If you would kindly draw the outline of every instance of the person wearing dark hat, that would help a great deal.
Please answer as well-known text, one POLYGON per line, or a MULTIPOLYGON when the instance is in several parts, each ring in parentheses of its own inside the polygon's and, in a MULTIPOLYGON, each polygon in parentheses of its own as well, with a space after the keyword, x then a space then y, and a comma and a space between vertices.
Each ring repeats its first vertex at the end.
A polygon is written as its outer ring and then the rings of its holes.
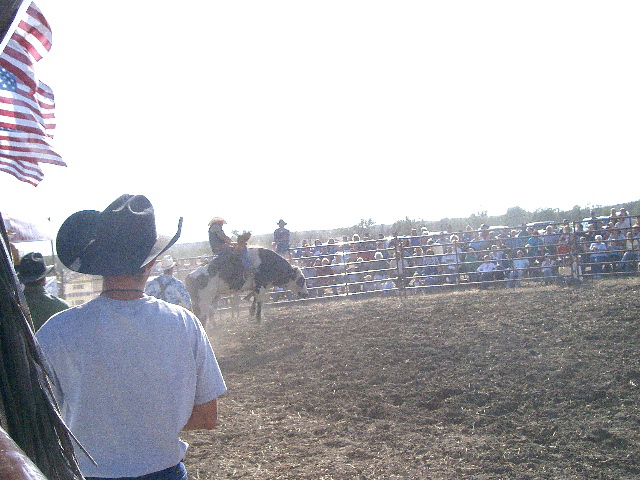
POLYGON ((52 271, 53 267, 47 267, 42 254, 35 252, 31 252, 22 257, 17 268, 17 274, 20 282, 24 284, 24 294, 29 310, 35 332, 53 315, 61 311, 68 309, 69 305, 63 300, 46 292, 45 288, 46 276, 52 271))
POLYGON ((56 245, 59 261, 75 272, 103 276, 103 289, 101 295, 87 303, 56 314, 38 331, 37 338, 45 357, 54 392, 64 421, 95 462, 78 449, 77 456, 82 473, 87 479, 133 478, 175 480, 187 478, 183 460, 188 445, 178 438, 182 430, 213 429, 217 421, 217 398, 226 392, 226 386, 207 336, 199 320, 187 309, 144 294, 145 284, 156 259, 177 241, 180 234, 182 218, 173 237, 157 234, 153 205, 142 195, 122 195, 102 211, 86 210, 75 213, 65 220, 57 234, 56 245))
POLYGON ((286 223, 284 220, 280 219, 278 223, 279 228, 274 231, 273 236, 273 241, 275 245, 275 249, 276 253, 283 255, 289 252, 290 244, 290 231, 285 228, 286 223))

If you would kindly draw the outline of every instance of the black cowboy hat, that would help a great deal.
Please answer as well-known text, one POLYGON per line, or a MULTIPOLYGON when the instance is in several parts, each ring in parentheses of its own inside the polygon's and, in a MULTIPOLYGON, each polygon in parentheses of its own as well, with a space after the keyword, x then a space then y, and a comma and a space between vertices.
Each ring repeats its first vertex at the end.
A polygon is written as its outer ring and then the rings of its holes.
POLYGON ((21 283, 26 284, 35 282, 43 278, 51 272, 54 266, 47 266, 41 253, 31 252, 22 257, 17 268, 17 274, 21 283))
POLYGON ((80 273, 104 276, 135 274, 141 273, 143 268, 172 246, 178 239, 181 232, 182 218, 179 219, 177 232, 173 237, 157 234, 155 216, 153 206, 145 196, 125 194, 119 197, 102 212, 91 210, 79 211, 68 217, 59 229, 56 240, 57 253, 61 262, 70 269, 80 273))
POLYGON ((278 225, 285 225, 287 224, 284 220, 280 219, 278 222, 278 225))

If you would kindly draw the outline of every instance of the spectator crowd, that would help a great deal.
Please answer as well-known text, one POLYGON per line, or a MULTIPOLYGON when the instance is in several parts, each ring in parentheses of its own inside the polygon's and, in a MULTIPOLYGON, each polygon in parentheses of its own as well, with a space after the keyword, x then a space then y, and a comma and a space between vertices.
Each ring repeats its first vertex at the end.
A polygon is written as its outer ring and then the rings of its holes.
POLYGON ((408 236, 398 236, 373 238, 367 234, 337 239, 305 241, 298 247, 292 247, 282 254, 303 270, 310 290, 316 296, 378 292, 392 294, 402 289, 436 290, 444 287, 464 284, 487 288, 493 285, 516 288, 524 281, 570 284, 581 283, 586 277, 599 278, 608 274, 634 274, 638 272, 638 244, 640 240, 640 217, 631 217, 624 208, 617 211, 613 208, 608 216, 597 216, 593 210, 590 217, 580 222, 565 221, 561 223, 539 222, 514 228, 503 226, 494 227, 484 224, 475 230, 471 225, 459 232, 429 232, 424 226, 419 232, 415 227, 408 236))

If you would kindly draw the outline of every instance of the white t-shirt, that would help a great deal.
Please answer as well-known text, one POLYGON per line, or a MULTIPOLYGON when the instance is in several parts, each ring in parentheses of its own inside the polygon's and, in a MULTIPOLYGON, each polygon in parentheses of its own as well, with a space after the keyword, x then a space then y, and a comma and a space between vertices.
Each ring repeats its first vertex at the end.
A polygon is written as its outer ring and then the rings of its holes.
POLYGON ((121 301, 99 297, 81 306, 67 310, 50 318, 38 332, 37 339, 44 353, 54 384, 54 391, 66 424, 97 463, 97 468, 80 450, 75 449, 83 476, 111 477, 138 476, 172 467, 183 459, 188 445, 179 439, 180 432, 190 417, 193 407, 214 400, 227 390, 208 338, 198 319, 186 309, 151 297, 146 296, 132 301, 121 301))

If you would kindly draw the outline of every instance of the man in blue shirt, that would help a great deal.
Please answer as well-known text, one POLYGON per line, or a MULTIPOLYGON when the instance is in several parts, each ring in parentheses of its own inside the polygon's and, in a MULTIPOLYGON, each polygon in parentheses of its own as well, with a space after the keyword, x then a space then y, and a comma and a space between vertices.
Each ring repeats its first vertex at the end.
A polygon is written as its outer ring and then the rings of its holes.
POLYGON ((290 244, 290 231, 285 228, 286 222, 282 219, 278 221, 279 228, 274 231, 273 236, 273 241, 275 245, 275 250, 277 254, 283 255, 289 252, 290 244))
POLYGON ((192 305, 190 296, 186 289, 185 285, 178 279, 173 276, 176 263, 170 255, 165 255, 161 260, 160 264, 163 274, 157 277, 148 283, 145 289, 145 293, 173 304, 180 305, 190 310, 192 309, 192 305))

